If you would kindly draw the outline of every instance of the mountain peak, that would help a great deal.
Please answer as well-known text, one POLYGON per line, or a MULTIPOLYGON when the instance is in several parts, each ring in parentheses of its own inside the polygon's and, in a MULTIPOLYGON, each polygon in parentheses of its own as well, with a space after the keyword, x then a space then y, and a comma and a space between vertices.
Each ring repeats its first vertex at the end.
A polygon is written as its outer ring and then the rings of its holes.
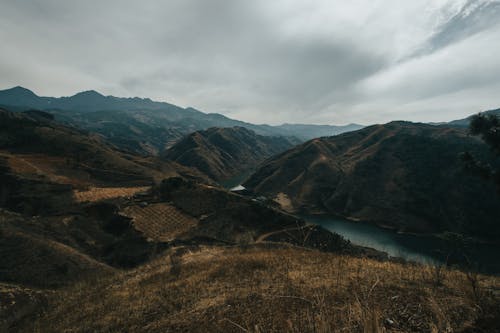
POLYGON ((105 97, 105 96, 94 90, 86 90, 88 91, 83 91, 78 93, 71 97, 90 97, 94 98, 99 97, 105 97))
POLYGON ((32 91, 28 89, 21 86, 16 86, 14 87, 9 89, 1 90, 0 93, 15 95, 20 96, 36 96, 36 94, 32 91))

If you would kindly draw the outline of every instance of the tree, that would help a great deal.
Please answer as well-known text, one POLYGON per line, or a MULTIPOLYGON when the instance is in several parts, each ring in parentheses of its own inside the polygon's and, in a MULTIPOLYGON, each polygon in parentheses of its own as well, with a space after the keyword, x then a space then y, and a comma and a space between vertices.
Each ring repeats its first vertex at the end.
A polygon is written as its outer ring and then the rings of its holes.
MULTIPOLYGON (((500 156, 500 118, 495 114, 491 114, 485 115, 480 113, 471 117, 471 121, 469 127, 470 134, 480 136, 485 143, 489 145, 493 152, 498 156, 500 156)), ((500 167, 479 161, 467 151, 462 157, 468 168, 474 171, 484 178, 495 182, 498 190, 500 193, 500 167)))

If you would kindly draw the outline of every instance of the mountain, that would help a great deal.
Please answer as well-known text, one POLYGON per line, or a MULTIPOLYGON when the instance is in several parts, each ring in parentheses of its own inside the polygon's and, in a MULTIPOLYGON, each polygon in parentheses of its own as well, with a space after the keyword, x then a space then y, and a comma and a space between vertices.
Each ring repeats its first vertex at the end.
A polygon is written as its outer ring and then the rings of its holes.
POLYGON ((120 98, 112 96, 105 96, 93 90, 81 92, 69 97, 53 98, 55 97, 40 97, 28 89, 19 86, 13 88, 0 91, 0 104, 8 106, 13 106, 21 108, 53 109, 57 109, 77 111, 93 111, 116 110, 140 110, 144 109, 151 110, 165 110, 182 111, 183 109, 171 104, 160 102, 155 102, 149 99, 135 98, 120 98))
MULTIPOLYGON (((378 251, 357 246, 340 236, 283 211, 273 202, 264 198, 243 196, 214 186, 197 170, 155 157, 146 157, 118 149, 97 134, 63 125, 54 114, 39 110, 23 111, 12 112, 0 108, 0 332, 230 332, 238 330, 257 332, 328 332, 338 327, 351 331, 433 331, 488 332, 496 329, 499 318, 498 277, 405 262, 378 251)), ((274 149, 282 149, 280 138, 262 137, 243 128, 214 128, 192 136, 203 139, 193 147, 214 148, 224 162, 236 155, 249 163, 274 149)), ((310 162, 305 158, 296 163, 306 165, 310 162)), ((90 92, 85 98, 101 98, 90 92)), ((361 135, 348 142, 359 142, 361 135)))
POLYGON ((275 137, 258 135, 254 132, 243 127, 234 127, 230 128, 212 128, 202 131, 197 131, 188 135, 167 150, 162 156, 167 159, 198 170, 216 181, 222 181, 252 170, 260 163, 272 156, 282 152, 292 147, 293 143, 283 137, 275 137))
POLYGON ((454 128, 404 122, 394 122, 383 125, 375 125, 357 131, 326 138, 314 139, 266 161, 243 185, 256 193, 275 198, 291 210, 307 213, 322 213, 345 216, 357 220, 369 221, 399 230, 417 232, 435 232, 452 231, 493 239, 500 234, 498 203, 500 199, 493 186, 465 169, 459 157, 462 152, 469 151, 483 160, 494 160, 487 146, 477 138, 468 136, 466 130, 454 128))
POLYGON ((120 98, 112 96, 105 96, 95 91, 82 92, 70 97, 55 98, 51 97, 39 97, 30 90, 20 87, 0 91, 0 104, 6 108, 15 111, 22 111, 30 109, 37 109, 50 112, 61 122, 99 134, 120 148, 142 154, 157 155, 187 134, 212 127, 244 127, 253 131, 260 135, 295 137, 302 141, 320 136, 331 135, 359 128, 361 125, 334 126, 324 125, 286 125, 276 126, 252 124, 232 119, 216 113, 204 113, 193 108, 182 108, 172 104, 139 98, 120 98))
POLYGON ((326 136, 331 136, 347 132, 358 130, 364 127, 364 126, 357 124, 350 124, 341 126, 323 125, 296 124, 295 124, 284 124, 277 126, 274 127, 284 134, 287 134, 299 138, 303 140, 309 140, 315 138, 326 136))
MULTIPOLYGON (((446 124, 450 126, 463 127, 468 127, 473 116, 469 116, 469 117, 462 119, 451 121, 446 124)), ((486 115, 491 114, 495 115, 498 117, 500 117, 500 109, 493 109, 495 110, 490 110, 482 112, 481 113, 486 115)))
POLYGON ((118 150, 98 137, 73 128, 64 126, 51 119, 51 115, 41 111, 11 112, 0 109, 0 206, 16 211, 32 214, 42 214, 64 207, 70 208, 78 191, 96 188, 117 187, 132 188, 148 186, 165 178, 173 176, 183 176, 202 180, 207 178, 195 171, 172 162, 163 161, 155 157, 146 157, 135 155, 118 150))
MULTIPOLYGON (((265 242, 263 249, 265 254, 277 248, 302 247, 305 252, 313 250, 386 260, 387 256, 379 252, 354 246, 340 236, 317 226, 307 226, 304 221, 265 204, 200 182, 195 178, 178 171, 187 169, 175 164, 124 153, 81 132, 58 124, 41 111, 22 113, 16 113, 0 110, 0 258, 0 332, 29 332, 34 328, 22 328, 46 316, 46 311, 54 308, 56 300, 67 302, 76 294, 69 290, 73 287, 88 291, 90 286, 106 282, 156 263, 168 257, 169 265, 164 267, 169 280, 187 272, 190 263, 184 262, 184 254, 210 248, 215 253, 230 248, 241 252, 265 242), (152 187, 139 185, 151 185, 157 176, 164 180, 152 187)), ((59 331, 55 324, 44 323, 41 331, 59 331)), ((176 302, 183 307, 192 303, 180 298, 176 302)), ((200 274, 214 274, 201 267, 200 274)), ((231 260, 233 254, 226 254, 226 259, 231 260)), ((86 296, 95 299, 93 291, 86 296)), ((190 300, 195 295, 186 295, 190 300)))

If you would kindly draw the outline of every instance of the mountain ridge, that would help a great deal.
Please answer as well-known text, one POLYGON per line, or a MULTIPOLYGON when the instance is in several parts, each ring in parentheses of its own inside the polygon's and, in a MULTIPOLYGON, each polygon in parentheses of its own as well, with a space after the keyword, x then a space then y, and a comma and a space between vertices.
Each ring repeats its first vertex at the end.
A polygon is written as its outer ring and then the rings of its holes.
POLYGON ((358 220, 369 221, 402 231, 427 233, 449 231, 482 236, 487 238, 500 231, 492 221, 500 217, 497 207, 498 197, 493 185, 483 181, 471 172, 467 172, 460 160, 460 153, 470 151, 486 160, 493 158, 487 146, 478 138, 470 137, 465 129, 408 122, 392 122, 387 124, 370 126, 360 130, 339 135, 311 140, 266 161, 243 185, 258 194, 266 195, 278 199, 287 198, 295 210, 301 212, 339 215, 358 220))
POLYGON ((100 134, 109 141, 123 149, 127 149, 136 153, 157 155, 187 134, 212 127, 230 127, 239 126, 252 130, 260 135, 273 136, 295 137, 302 141, 321 136, 338 134, 347 131, 361 128, 361 125, 352 124, 344 126, 324 125, 289 125, 285 124, 277 126, 253 124, 229 118, 219 113, 204 113, 192 107, 184 108, 164 102, 156 102, 149 99, 106 96, 91 90, 68 97, 40 97, 28 89, 20 87, 0 91, 0 104, 13 111, 24 111, 28 109, 38 109, 49 112, 55 116, 58 120, 72 126, 77 127, 100 134))
POLYGON ((274 137, 257 135, 254 131, 241 127, 221 128, 213 127, 206 130, 193 132, 165 151, 162 156, 179 164, 198 169, 200 171, 216 181, 226 180, 230 178, 252 170, 259 164, 269 157, 282 152, 290 148, 296 143, 282 137, 274 137))

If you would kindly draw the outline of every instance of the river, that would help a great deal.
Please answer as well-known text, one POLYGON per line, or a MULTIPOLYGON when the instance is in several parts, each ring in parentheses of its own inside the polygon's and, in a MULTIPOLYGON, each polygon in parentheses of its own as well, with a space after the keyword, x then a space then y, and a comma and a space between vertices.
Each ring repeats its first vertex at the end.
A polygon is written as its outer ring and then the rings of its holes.
POLYGON ((467 255, 470 259, 480 271, 491 274, 500 274, 500 260, 498 259, 500 252, 500 247, 490 244, 475 244, 468 246, 467 250, 453 248, 449 243, 439 237, 431 235, 424 235, 404 234, 370 224, 358 222, 354 222, 340 218, 320 216, 300 216, 310 223, 319 225, 330 231, 338 233, 355 244, 376 249, 382 251, 387 252, 390 256, 397 257, 425 264, 441 264, 445 262, 447 256, 454 252, 456 258, 458 252, 467 252, 467 255))
MULTIPOLYGON (((499 245, 483 244, 472 244, 465 250, 450 247, 450 244, 441 238, 433 235, 419 235, 399 233, 392 230, 382 228, 372 224, 350 221, 345 219, 326 216, 319 216, 304 215, 299 216, 311 224, 319 225, 330 231, 340 234, 354 244, 375 249, 387 253, 391 256, 430 265, 442 264, 446 262, 446 257, 463 259, 464 252, 477 269, 485 273, 499 275, 500 271, 500 249, 499 245)), ((252 173, 248 172, 226 182, 223 186, 231 190, 241 190, 245 188, 239 184, 252 173)))

